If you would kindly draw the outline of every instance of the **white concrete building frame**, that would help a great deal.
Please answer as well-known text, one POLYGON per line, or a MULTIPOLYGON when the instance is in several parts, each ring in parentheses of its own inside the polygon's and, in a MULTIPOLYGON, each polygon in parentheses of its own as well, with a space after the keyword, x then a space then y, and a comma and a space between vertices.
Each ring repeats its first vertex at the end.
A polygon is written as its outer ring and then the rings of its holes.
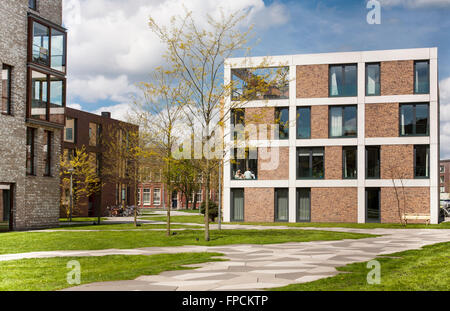
MULTIPOLYGON (((268 187, 273 188, 289 188, 289 222, 296 222, 296 187, 358 187, 358 223, 364 223, 366 219, 365 192, 365 187, 393 187, 392 180, 365 180, 365 145, 430 144, 430 179, 409 179, 404 182, 406 187, 430 187, 430 223, 437 224, 439 219, 439 153, 440 147, 438 77, 438 48, 421 48, 417 49, 386 50, 354 52, 310 54, 282 56, 242 58, 230 58, 225 61, 224 74, 224 82, 227 86, 231 80, 231 69, 236 68, 253 68, 264 62, 268 67, 289 66, 290 70, 289 99, 283 100, 274 100, 254 101, 247 103, 245 107, 289 107, 290 124, 296 124, 296 107, 301 106, 354 104, 358 106, 357 138, 331 139, 312 139, 300 140, 296 139, 296 126, 290 126, 288 141, 281 141, 277 140, 256 142, 259 147, 274 146, 289 146, 289 167, 296 168, 296 148, 302 146, 316 146, 353 145, 358 146, 358 174, 356 180, 296 180, 296 169, 289 169, 289 180, 264 180, 244 181, 231 179, 230 158, 230 146, 231 138, 229 121, 224 125, 225 147, 225 154, 223 170, 224 184, 223 198, 224 206, 223 215, 225 223, 230 221, 231 213, 230 190, 234 188, 268 187), (430 86, 430 93, 423 95, 365 96, 365 63, 398 60, 429 60, 430 86), (413 103, 415 102, 429 102, 429 136, 421 137, 365 138, 365 105, 375 103, 413 103), (358 63, 358 96, 354 97, 310 98, 296 98, 296 65, 342 64, 346 63, 358 63)), ((225 101, 225 111, 229 111, 231 105, 231 95, 225 101)))

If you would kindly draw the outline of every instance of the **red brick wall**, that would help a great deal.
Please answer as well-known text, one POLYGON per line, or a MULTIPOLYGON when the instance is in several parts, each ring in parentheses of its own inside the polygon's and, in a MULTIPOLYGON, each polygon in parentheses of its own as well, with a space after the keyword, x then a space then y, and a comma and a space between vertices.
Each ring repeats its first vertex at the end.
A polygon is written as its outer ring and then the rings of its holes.
POLYGON ((357 188, 311 188, 311 222, 357 222, 357 188))
POLYGON ((381 103, 379 104, 365 104, 365 133, 366 137, 399 137, 399 103, 381 103))
POLYGON ((258 148, 258 180, 285 180, 289 179, 289 147, 283 147, 277 148, 258 148), (262 165, 269 165, 273 160, 275 168, 271 170, 261 170, 262 165), (273 152, 277 155, 267 160, 262 161, 262 157, 261 153, 263 152, 268 153, 264 156, 267 157, 273 152))
POLYGON ((311 138, 314 139, 319 139, 328 138, 328 107, 327 105, 323 105, 321 106, 312 106, 311 109, 311 138))
MULTIPOLYGON (((262 124, 267 124, 267 135, 262 134, 261 140, 271 139, 273 136, 273 130, 272 126, 275 121, 275 107, 259 107, 257 108, 245 108, 245 125, 255 125, 258 132, 258 139, 260 139, 259 128, 258 126, 262 124)), ((252 137, 249 138, 252 139, 252 137)))
POLYGON ((414 179, 414 160, 413 145, 382 145, 380 150, 381 164, 381 179, 414 179))
POLYGON ((405 61, 395 61, 381 62, 380 72, 381 72, 380 80, 381 86, 381 95, 405 95, 414 93, 414 61, 410 60, 405 61))
MULTIPOLYGON (((397 187, 398 194, 400 202, 400 214, 407 213, 430 214, 430 189, 425 187, 408 187, 403 190, 401 187, 397 187)), ((387 188, 381 188, 381 223, 398 223, 400 222, 397 197, 395 192, 395 188, 391 187, 387 188)), ((410 222, 426 222, 418 219, 418 221, 407 221, 410 222)))
POLYGON ((326 64, 321 65, 307 65, 297 66, 297 79, 296 83, 297 91, 297 98, 324 98, 328 97, 328 70, 329 66, 326 64))
POLYGON ((274 188, 244 188, 244 218, 245 222, 274 222, 274 188))

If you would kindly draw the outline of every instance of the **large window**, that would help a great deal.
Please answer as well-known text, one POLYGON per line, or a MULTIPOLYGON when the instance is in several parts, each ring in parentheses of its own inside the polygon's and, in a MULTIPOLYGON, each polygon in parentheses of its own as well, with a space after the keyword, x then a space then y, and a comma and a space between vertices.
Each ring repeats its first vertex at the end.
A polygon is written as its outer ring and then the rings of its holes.
POLYGON ((244 221, 244 190, 242 189, 231 189, 230 193, 231 195, 231 221, 235 222, 238 221, 244 221))
POLYGON ((315 147, 313 148, 297 148, 297 179, 324 179, 324 147, 315 147))
POLYGON ((380 95, 380 63, 373 63, 371 64, 366 64, 366 95, 369 96, 373 96, 380 95))
POLYGON ((429 131, 429 103, 421 103, 419 104, 406 104, 400 105, 400 135, 403 136, 415 135, 420 136, 424 136, 428 135, 429 131))
POLYGON ((200 189, 196 194, 196 200, 197 202, 201 202, 203 201, 202 190, 200 189))
POLYGON ((311 107, 298 107, 297 110, 297 139, 309 139, 311 136, 311 107))
POLYGON ((153 191, 153 205, 160 205, 161 203, 161 189, 159 188, 154 188, 153 191))
POLYGON ((380 188, 366 188, 365 192, 366 196, 366 222, 369 223, 376 223, 380 222, 381 216, 380 201, 381 203, 380 196, 380 188))
POLYGON ((282 189, 275 189, 275 221, 283 222, 287 222, 289 219, 289 190, 284 188, 282 189))
POLYGON ((353 96, 357 96, 357 64, 349 64, 347 65, 330 65, 329 70, 329 96, 332 97, 353 96))
POLYGON ((26 171, 27 175, 35 175, 35 134, 36 130, 33 128, 27 128, 27 139, 26 144, 27 142, 26 151, 27 151, 26 156, 26 171))
POLYGON ((150 205, 150 189, 148 188, 144 188, 143 191, 143 204, 146 205, 150 205))
POLYGON ((64 124, 65 102, 65 79, 55 76, 32 70, 31 75, 31 117, 60 124, 64 124))
POLYGON ((427 61, 416 61, 414 64, 414 90, 415 94, 428 94, 429 92, 429 82, 430 78, 429 73, 429 62, 427 61))
POLYGON ((32 25, 32 34, 31 45, 32 43, 31 61, 50 68, 57 71, 65 73, 66 71, 66 33, 61 29, 56 29, 38 22, 31 19, 32 25))
POLYGON ((258 152, 257 148, 238 148, 232 149, 231 162, 231 178, 238 180, 252 180, 257 179, 258 162, 258 152))
POLYGON ((343 147, 343 178, 346 179, 356 179, 357 177, 357 147, 355 146, 351 146, 347 147, 343 147))
POLYGON ((429 145, 415 145, 414 148, 414 164, 415 178, 429 178, 429 145))
POLYGON ((44 174, 46 176, 51 176, 52 174, 51 166, 52 164, 52 132, 50 131, 45 131, 45 140, 46 144, 44 146, 44 159, 45 163, 44 174))
POLYGON ((232 78, 232 85, 233 89, 232 96, 232 100, 255 100, 278 99, 289 99, 289 67, 274 67, 272 68, 245 68, 233 69, 231 70, 232 78))
POLYGON ((64 141, 67 142, 75 143, 76 141, 76 122, 77 120, 73 118, 67 117, 66 120, 66 124, 64 134, 64 141))
MULTIPOLYGON (((245 109, 237 108, 239 109, 232 109, 231 112, 231 122, 234 141, 238 138, 239 134, 244 135, 245 119, 245 109), (238 127, 240 128, 235 128, 238 127)), ((244 139, 244 137, 243 136, 240 138, 244 139)))
POLYGON ((287 107, 280 107, 275 109, 275 123, 279 125, 279 139, 289 139, 289 108, 287 107))
POLYGON ((2 69, 2 85, 1 83, 2 91, 2 108, 1 113, 6 114, 11 114, 11 90, 12 82, 11 78, 12 74, 12 67, 7 65, 3 64, 2 69))
POLYGON ((367 146, 366 149, 366 178, 369 179, 379 179, 380 177, 380 147, 378 146, 367 146))
POLYGON ((357 137, 357 106, 330 106, 329 111, 329 137, 357 137))

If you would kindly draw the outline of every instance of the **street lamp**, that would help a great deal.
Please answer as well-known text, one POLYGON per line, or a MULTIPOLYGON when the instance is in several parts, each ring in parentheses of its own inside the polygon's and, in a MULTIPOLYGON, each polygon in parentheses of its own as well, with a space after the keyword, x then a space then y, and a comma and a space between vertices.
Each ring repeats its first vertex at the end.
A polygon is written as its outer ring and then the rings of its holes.
POLYGON ((72 219, 73 201, 73 174, 74 170, 73 168, 69 168, 68 171, 70 174, 70 201, 69 216, 69 220, 71 223, 72 219))

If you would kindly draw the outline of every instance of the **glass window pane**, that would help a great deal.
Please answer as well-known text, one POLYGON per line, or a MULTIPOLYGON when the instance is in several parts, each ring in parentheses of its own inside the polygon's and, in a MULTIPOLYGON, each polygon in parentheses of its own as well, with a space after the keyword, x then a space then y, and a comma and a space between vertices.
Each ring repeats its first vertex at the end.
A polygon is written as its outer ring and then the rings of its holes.
POLYGON ((297 222, 309 222, 310 220, 310 189, 297 189, 297 218, 297 222))
POLYGON ((357 147, 344 147, 343 150, 343 177, 347 179, 356 179, 357 177, 357 147))
POLYGON ((367 147, 366 150, 366 154, 367 160, 366 158, 367 163, 366 172, 366 178, 373 178, 377 179, 380 178, 380 161, 379 157, 380 153, 379 151, 379 147, 367 147))
POLYGON ((355 65, 345 65, 344 68, 344 83, 345 81, 343 96, 357 96, 357 66, 355 65))
POLYGON ((330 107, 330 137, 339 137, 343 136, 342 119, 342 107, 330 107))
POLYGON ((312 161, 312 178, 316 178, 320 179, 324 177, 324 164, 323 151, 322 154, 313 154, 312 161))
POLYGON ((343 135, 346 136, 357 136, 357 110, 356 106, 348 106, 343 108, 344 110, 344 131, 343 135))
POLYGON ((11 110, 11 75, 12 67, 3 64, 2 68, 2 72, 1 77, 2 81, 1 83, 2 93, 1 91, 2 97, 2 103, 1 112, 6 114, 10 114, 11 110))
POLYGON ((426 61, 422 61, 420 62, 416 62, 415 65, 415 93, 418 94, 428 94, 429 92, 429 63, 426 61))
POLYGON ((40 24, 36 22, 33 22, 33 44, 32 55, 33 61, 43 65, 49 66, 49 28, 40 24))
POLYGON ((47 79, 47 75, 41 73, 36 71, 32 71, 32 99, 31 116, 35 118, 40 118, 38 119, 46 120, 47 112, 47 86, 48 84, 47 79))
POLYGON ((300 152, 298 158, 298 177, 301 178, 306 178, 310 177, 310 154, 309 152, 305 153, 306 152, 300 152))
POLYGON ((275 213, 277 222, 278 221, 288 221, 288 212, 289 208, 288 199, 288 190, 286 189, 276 189, 276 197, 277 201, 275 202, 276 206, 276 211, 275 213))
POLYGON ((366 86, 366 95, 380 95, 380 65, 378 64, 368 64, 366 67, 367 78, 366 81, 367 85, 366 86))
POLYGON ((52 29, 51 46, 51 68, 62 72, 65 72, 65 38, 65 34, 55 29, 52 29))
POLYGON ((242 189, 233 189, 231 190, 232 200, 232 220, 235 221, 243 221, 244 219, 244 190, 242 189))
POLYGON ((289 137, 289 108, 277 108, 276 111, 276 122, 279 126, 279 139, 288 139, 289 137))
POLYGON ((343 92, 343 77, 342 66, 330 66, 330 74, 329 72, 330 78, 330 91, 329 89, 330 96, 341 96, 343 92))
POLYGON ((401 118, 400 122, 401 126, 401 135, 411 135, 415 133, 413 133, 414 117, 413 106, 411 105, 401 105, 401 114, 400 118, 401 118))
POLYGON ((311 137, 310 116, 310 107, 301 107, 297 108, 297 138, 300 139, 308 139, 311 137))
POLYGON ((419 104, 415 106, 416 111, 416 133, 414 134, 422 134, 426 135, 428 132, 428 111, 429 109, 427 104, 419 104))
POLYGON ((415 151, 415 177, 429 178, 429 146, 416 146, 414 147, 415 151))

